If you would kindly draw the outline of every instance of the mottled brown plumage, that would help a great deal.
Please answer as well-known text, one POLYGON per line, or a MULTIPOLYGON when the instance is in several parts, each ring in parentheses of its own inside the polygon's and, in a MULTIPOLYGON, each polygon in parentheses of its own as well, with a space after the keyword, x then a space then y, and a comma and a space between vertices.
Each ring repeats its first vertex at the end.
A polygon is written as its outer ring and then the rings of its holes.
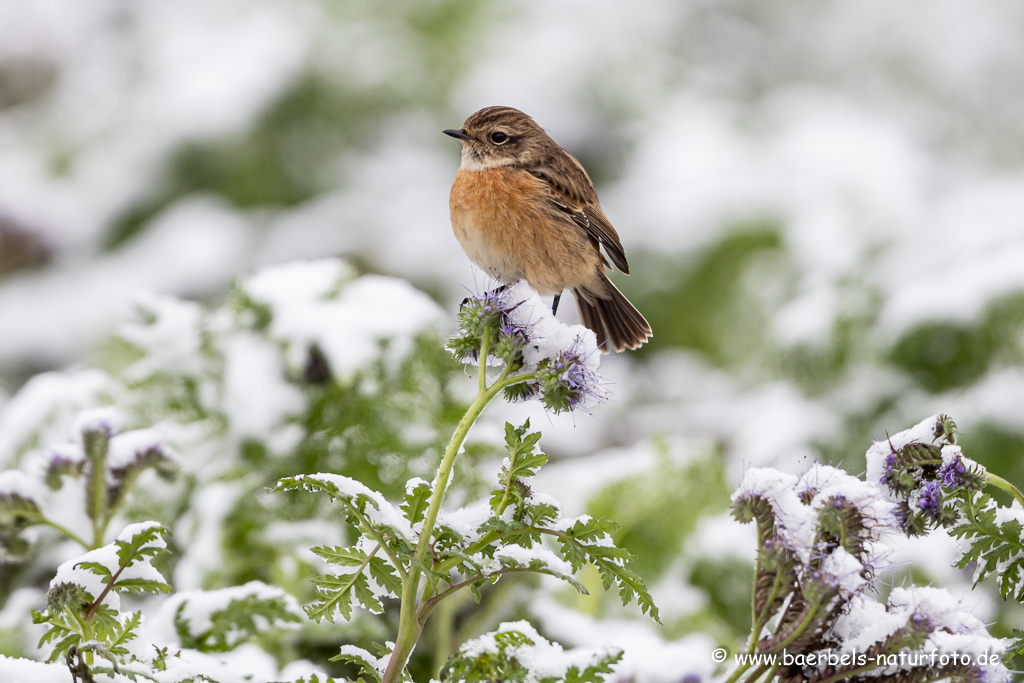
POLYGON ((582 322, 596 333, 599 345, 608 340, 616 351, 637 348, 651 338, 651 328, 644 318, 607 277, 605 266, 613 265, 627 275, 630 269, 617 233, 601 208, 593 184, 581 164, 552 140, 528 115, 508 107, 487 107, 468 117, 461 129, 443 131, 462 141, 462 162, 451 189, 450 208, 454 232, 470 259, 492 276, 508 284, 523 278, 541 294, 559 296, 564 289, 573 290, 582 322))

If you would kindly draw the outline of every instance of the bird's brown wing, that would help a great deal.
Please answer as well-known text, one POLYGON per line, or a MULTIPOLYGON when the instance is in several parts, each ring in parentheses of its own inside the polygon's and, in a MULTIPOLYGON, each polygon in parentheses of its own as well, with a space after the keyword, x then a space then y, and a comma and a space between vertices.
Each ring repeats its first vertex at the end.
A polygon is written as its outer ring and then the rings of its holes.
POLYGON ((559 209, 569 215, 574 222, 601 245, 614 265, 625 274, 629 275, 629 267, 618 234, 605 215, 598 202, 597 194, 589 177, 579 162, 566 151, 559 149, 559 154, 551 156, 525 170, 545 182, 551 191, 550 199, 559 209))

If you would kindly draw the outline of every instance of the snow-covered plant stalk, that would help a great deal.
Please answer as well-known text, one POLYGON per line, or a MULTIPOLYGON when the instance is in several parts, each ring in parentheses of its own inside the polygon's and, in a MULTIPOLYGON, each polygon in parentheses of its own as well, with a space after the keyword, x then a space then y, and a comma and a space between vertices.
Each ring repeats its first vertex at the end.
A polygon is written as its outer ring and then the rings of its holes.
POLYGON ((777 680, 828 683, 845 680, 910 681, 1002 681, 1008 672, 1001 662, 1006 643, 990 636, 984 626, 942 589, 914 587, 894 589, 884 603, 870 596, 876 574, 892 567, 878 542, 883 535, 918 534, 940 525, 951 527, 953 535, 984 537, 981 550, 967 546, 959 566, 979 559, 977 579, 994 570, 997 556, 1004 583, 1020 587, 1019 573, 1006 569, 1024 562, 1020 538, 1021 507, 1003 513, 1005 527, 999 544, 980 516, 987 515, 989 526, 998 515, 991 500, 978 507, 978 496, 987 479, 979 465, 963 458, 955 442, 955 425, 947 416, 938 416, 870 447, 866 482, 840 469, 816 464, 800 478, 770 469, 750 469, 733 497, 733 513, 739 521, 756 523, 758 543, 752 606, 752 630, 746 651, 725 681, 777 680))
POLYGON ((178 471, 177 458, 156 429, 121 431, 122 418, 114 409, 100 408, 81 413, 75 429, 77 440, 51 446, 40 477, 32 477, 18 470, 9 470, 0 474, 0 558, 17 559, 23 545, 20 539, 21 532, 33 525, 49 526, 86 549, 94 549, 104 545, 108 528, 125 503, 137 479, 145 471, 152 468, 163 478, 172 478, 178 471), (85 495, 85 517, 90 521, 91 535, 78 533, 45 512, 56 507, 43 505, 43 501, 61 491, 66 479, 83 480, 85 495))
POLYGON ((124 594, 170 592, 171 588, 150 562, 152 556, 166 551, 166 529, 154 521, 126 526, 113 543, 93 550, 60 566, 48 590, 46 611, 33 614, 34 623, 48 626, 40 644, 53 643, 50 662, 63 656, 74 677, 83 681, 92 680, 92 674, 104 671, 95 667, 94 656, 99 656, 111 663, 107 673, 119 671, 118 661, 128 654, 127 644, 134 639, 143 617, 141 612, 119 613, 119 596, 124 594))
POLYGON ((420 596, 421 569, 426 557, 442 502, 450 480, 455 460, 470 429, 485 407, 498 393, 515 385, 535 380, 536 371, 509 376, 513 369, 522 366, 520 341, 525 339, 520 330, 511 328, 506 313, 497 303, 497 296, 467 301, 459 315, 464 335, 456 339, 459 348, 475 341, 478 345, 478 390, 476 396, 458 425, 445 451, 437 473, 415 553, 415 561, 402 581, 400 622, 395 648, 383 678, 384 683, 398 680, 419 637, 422 626, 437 602, 429 585, 425 586, 420 596), (504 366, 499 376, 489 386, 487 380, 487 368, 492 352, 503 361, 504 366))
MULTIPOLYGON (((535 292, 521 285, 467 299, 458 315, 459 333, 448 342, 455 357, 478 368, 477 392, 445 450, 432 485, 416 478, 407 482, 405 500, 396 510, 381 494, 352 479, 332 474, 304 475, 281 480, 278 491, 301 490, 325 493, 337 503, 358 540, 350 547, 317 547, 312 552, 344 571, 314 579, 320 601, 306 608, 311 618, 333 620, 336 613, 348 619, 354 600, 373 612, 383 611, 382 596, 400 599, 399 629, 394 647, 381 649, 381 657, 348 645, 337 658, 356 662, 368 677, 388 683, 406 679, 405 669, 426 621, 439 602, 467 587, 477 595, 480 587, 511 573, 541 573, 557 577, 586 592, 573 575, 587 562, 597 567, 606 588, 616 586, 624 603, 634 600, 656 620, 658 613, 642 580, 629 567, 632 557, 610 540, 615 523, 590 517, 562 518, 557 502, 532 490, 526 483, 548 459, 536 448, 541 435, 529 432, 529 423, 517 428, 507 423, 505 433, 507 457, 490 497, 446 514, 441 509, 455 461, 473 424, 490 401, 502 392, 508 400, 538 399, 552 412, 581 409, 604 395, 596 370, 598 362, 593 334, 581 326, 566 326, 554 319, 535 292), (549 538, 558 553, 544 546, 543 540, 549 538)), ((565 675, 577 680, 595 680, 618 658, 618 652, 595 653, 592 666, 565 675)), ((512 644, 542 646, 520 628, 517 636, 495 636, 495 653, 512 644)), ((454 681, 476 665, 464 657, 447 670, 454 681)))

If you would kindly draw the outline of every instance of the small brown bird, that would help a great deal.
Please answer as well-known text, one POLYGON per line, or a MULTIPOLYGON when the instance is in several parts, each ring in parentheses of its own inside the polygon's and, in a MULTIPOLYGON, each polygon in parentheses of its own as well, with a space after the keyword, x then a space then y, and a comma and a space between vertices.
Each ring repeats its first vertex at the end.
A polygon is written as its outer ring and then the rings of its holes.
POLYGON ((495 106, 480 110, 469 117, 461 128, 442 131, 462 141, 461 167, 456 174, 450 197, 450 213, 455 234, 469 258, 493 277, 509 285, 522 278, 542 295, 554 295, 553 312, 564 289, 572 289, 582 322, 596 334, 600 349, 607 351, 606 339, 616 351, 639 348, 653 335, 649 323, 608 278, 604 268, 612 264, 628 276, 629 268, 619 237, 600 206, 594 186, 581 164, 551 139, 530 116, 510 107, 495 106))

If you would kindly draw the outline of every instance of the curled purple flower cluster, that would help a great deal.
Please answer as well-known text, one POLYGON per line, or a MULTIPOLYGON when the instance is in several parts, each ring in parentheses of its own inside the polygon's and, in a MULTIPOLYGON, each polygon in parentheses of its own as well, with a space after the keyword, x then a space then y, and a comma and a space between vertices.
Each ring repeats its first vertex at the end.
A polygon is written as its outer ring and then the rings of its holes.
POLYGON ((598 373, 599 357, 594 334, 583 326, 563 324, 552 315, 548 304, 524 282, 516 284, 465 299, 458 315, 458 333, 449 339, 448 348, 461 362, 477 364, 485 347, 489 361, 505 366, 505 375, 513 378, 522 377, 522 381, 510 384, 504 390, 505 397, 513 402, 538 398, 547 409, 555 413, 580 409, 586 411, 589 406, 605 397, 602 379, 598 373))
POLYGON ((44 477, 49 489, 58 490, 63 486, 65 478, 77 479, 93 477, 93 471, 102 469, 106 491, 105 507, 112 510, 120 505, 126 492, 125 485, 147 469, 153 469, 161 477, 172 478, 178 471, 177 456, 166 444, 161 433, 154 428, 121 432, 122 418, 111 409, 96 409, 83 412, 77 423, 80 441, 51 446, 44 477))
MULTIPOLYGON (((970 663, 926 656, 931 652, 975 651, 1002 654, 1006 643, 990 636, 982 623, 967 612, 947 592, 932 588, 894 589, 885 603, 871 595, 876 572, 892 565, 879 541, 883 535, 900 531, 906 507, 888 499, 886 492, 871 480, 864 481, 840 469, 817 464, 801 476, 788 475, 771 468, 750 469, 733 497, 733 514, 740 522, 756 522, 759 544, 754 587, 754 618, 749 653, 786 653, 792 663, 778 668, 778 680, 828 681, 849 680, 936 680, 953 677, 959 680, 984 681, 1007 680, 1007 671, 998 658, 970 663)), ((919 514, 934 517, 943 514, 942 482, 931 479, 917 495, 919 514)), ((950 455, 947 465, 951 476, 970 476, 970 465, 950 455)), ((898 453, 895 459, 882 457, 890 471, 902 462, 898 453)))
POLYGON ((938 526, 950 527, 957 522, 957 514, 952 502, 953 497, 982 489, 985 484, 985 469, 964 456, 956 443, 956 425, 948 416, 938 415, 924 421, 910 429, 875 443, 868 451, 868 479, 883 485, 896 505, 901 530, 908 535, 921 535, 938 526))

